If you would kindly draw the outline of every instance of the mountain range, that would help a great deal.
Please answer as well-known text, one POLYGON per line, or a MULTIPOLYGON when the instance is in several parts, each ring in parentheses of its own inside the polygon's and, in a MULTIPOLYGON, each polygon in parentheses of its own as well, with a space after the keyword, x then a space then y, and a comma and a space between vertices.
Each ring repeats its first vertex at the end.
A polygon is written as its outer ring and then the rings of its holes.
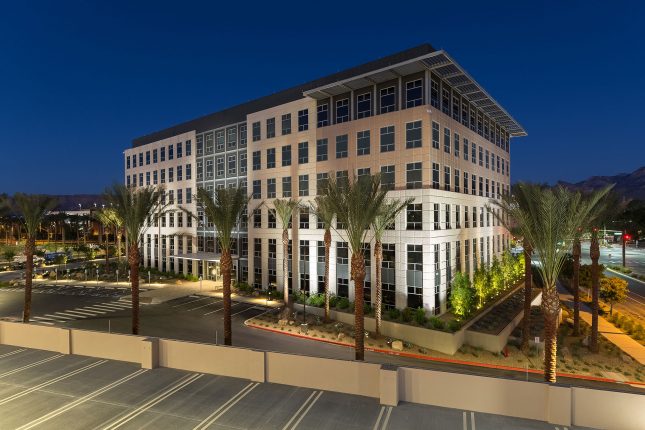
POLYGON ((599 189, 611 184, 615 184, 613 191, 620 196, 628 200, 636 199, 641 200, 645 200, 645 166, 637 169, 630 173, 623 173, 612 176, 593 176, 587 179, 578 182, 572 183, 564 181, 558 181, 556 185, 561 185, 571 189, 586 191, 591 191, 599 189))

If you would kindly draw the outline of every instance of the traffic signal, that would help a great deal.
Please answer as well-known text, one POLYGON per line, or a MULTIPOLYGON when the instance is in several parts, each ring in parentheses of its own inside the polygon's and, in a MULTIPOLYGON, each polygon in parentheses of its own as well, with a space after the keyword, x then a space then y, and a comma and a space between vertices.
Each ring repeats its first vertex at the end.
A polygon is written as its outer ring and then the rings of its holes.
POLYGON ((626 241, 631 240, 631 235, 627 234, 624 235, 624 240, 626 241))

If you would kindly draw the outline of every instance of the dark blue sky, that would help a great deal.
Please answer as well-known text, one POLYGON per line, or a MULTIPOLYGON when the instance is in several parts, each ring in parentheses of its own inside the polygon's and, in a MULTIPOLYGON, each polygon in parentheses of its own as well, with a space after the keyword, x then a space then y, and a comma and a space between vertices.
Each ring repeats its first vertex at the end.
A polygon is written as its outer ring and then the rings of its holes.
POLYGON ((605 175, 631 171, 645 164, 645 144, 642 133, 645 95, 645 8, 642 1, 608 3, 598 1, 508 2, 482 1, 391 3, 389 9, 376 3, 286 2, 158 2, 4 2, 0 9, 0 192, 87 193, 100 192, 113 181, 122 180, 122 152, 135 137, 425 42, 446 50, 524 126, 530 136, 512 140, 512 180, 552 181, 559 179, 574 181, 598 174, 605 175))

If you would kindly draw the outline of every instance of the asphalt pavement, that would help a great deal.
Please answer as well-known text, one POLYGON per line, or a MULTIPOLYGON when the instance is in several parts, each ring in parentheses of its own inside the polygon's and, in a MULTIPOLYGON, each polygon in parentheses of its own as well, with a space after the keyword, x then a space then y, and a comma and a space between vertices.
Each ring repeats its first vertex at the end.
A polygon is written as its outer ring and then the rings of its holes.
POLYGON ((254 383, 247 380, 160 368, 150 370, 142 369, 136 364, 55 353, 0 345, 0 413, 2 429, 128 429, 272 429, 279 430, 314 429, 384 430, 393 429, 465 430, 556 429, 567 428, 542 422, 432 406, 404 403, 396 407, 380 406, 378 399, 269 383, 254 383))

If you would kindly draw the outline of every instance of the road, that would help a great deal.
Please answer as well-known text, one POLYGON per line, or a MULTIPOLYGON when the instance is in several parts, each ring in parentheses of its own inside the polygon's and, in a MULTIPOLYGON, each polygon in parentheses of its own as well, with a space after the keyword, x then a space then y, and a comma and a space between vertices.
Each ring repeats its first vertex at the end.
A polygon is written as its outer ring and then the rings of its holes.
MULTIPOLYGON (((49 288, 53 290, 60 287, 35 288, 33 298, 33 320, 43 324, 83 329, 129 333, 131 328, 131 310, 129 300, 121 298, 117 295, 106 297, 95 297, 88 295, 67 295, 43 292, 49 288)), ((223 330, 221 298, 192 295, 159 304, 142 306, 140 334, 150 336, 211 343, 221 343, 223 330)), ((245 303, 233 302, 233 345, 242 347, 339 359, 354 360, 354 350, 348 347, 301 339, 251 328, 244 325, 244 320, 268 311, 264 308, 245 303)), ((525 380, 542 381, 542 375, 504 370, 483 368, 464 365, 429 361, 370 352, 366 352, 366 361, 382 364, 390 364, 485 376, 491 376, 525 380)), ((0 316, 20 318, 24 293, 0 288, 0 316)), ((610 383, 567 378, 559 378, 560 383, 594 388, 617 389, 642 393, 641 389, 610 383)))

